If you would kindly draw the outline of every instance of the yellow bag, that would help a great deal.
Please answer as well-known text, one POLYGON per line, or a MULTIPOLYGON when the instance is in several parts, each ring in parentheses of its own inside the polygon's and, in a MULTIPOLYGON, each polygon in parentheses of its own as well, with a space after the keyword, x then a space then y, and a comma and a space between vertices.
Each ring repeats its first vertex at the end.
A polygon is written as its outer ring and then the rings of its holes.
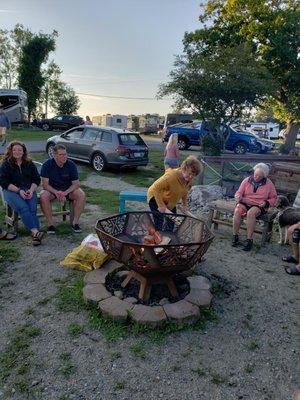
POLYGON ((70 267, 68 268, 76 269, 87 272, 96 269, 100 268, 107 259, 108 255, 102 251, 96 249, 89 246, 86 246, 81 244, 81 245, 73 249, 60 263, 63 266, 70 267))

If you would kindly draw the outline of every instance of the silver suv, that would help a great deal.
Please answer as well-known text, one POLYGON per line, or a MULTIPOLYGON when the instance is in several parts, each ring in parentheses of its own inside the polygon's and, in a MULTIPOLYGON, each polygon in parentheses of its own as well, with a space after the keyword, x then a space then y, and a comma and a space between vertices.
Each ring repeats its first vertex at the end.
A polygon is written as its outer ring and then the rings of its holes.
POLYGON ((128 167, 146 166, 148 163, 148 147, 138 134, 130 131, 115 128, 96 126, 81 125, 67 131, 62 134, 51 137, 47 140, 46 151, 51 158, 53 155, 53 147, 57 144, 62 144, 66 147, 69 159, 71 159, 90 163, 96 171, 104 171, 108 166, 121 168, 128 167))

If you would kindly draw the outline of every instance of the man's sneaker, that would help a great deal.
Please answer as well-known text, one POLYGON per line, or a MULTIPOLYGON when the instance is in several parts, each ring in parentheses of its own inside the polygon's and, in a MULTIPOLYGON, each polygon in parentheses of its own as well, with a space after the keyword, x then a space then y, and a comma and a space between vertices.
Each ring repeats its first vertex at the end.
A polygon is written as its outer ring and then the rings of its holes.
POLYGON ((78 224, 74 224, 73 226, 72 224, 72 230, 76 233, 81 233, 82 231, 82 230, 78 224))
POLYGON ((238 235, 233 235, 232 240, 232 247, 237 247, 239 243, 239 239, 238 235))
POLYGON ((52 225, 48 227, 47 230, 47 234, 55 234, 56 232, 56 231, 55 227, 52 225))
POLYGON ((253 240, 251 239, 247 239, 245 244, 243 248, 241 249, 245 251, 250 251, 252 248, 253 244, 253 240))

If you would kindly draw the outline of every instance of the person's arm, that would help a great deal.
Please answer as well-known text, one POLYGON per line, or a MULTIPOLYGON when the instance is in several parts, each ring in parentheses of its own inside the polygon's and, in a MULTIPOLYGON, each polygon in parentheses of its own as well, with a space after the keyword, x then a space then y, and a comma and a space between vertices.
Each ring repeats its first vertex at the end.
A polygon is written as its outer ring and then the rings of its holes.
POLYGON ((56 197, 58 192, 58 191, 52 187, 49 183, 49 178, 43 177, 43 175, 41 179, 42 181, 42 186, 44 190, 46 190, 51 193, 55 195, 56 197))
POLYGON ((161 212, 167 212, 169 211, 166 206, 163 199, 163 195, 164 191, 169 189, 170 188, 169 181, 169 177, 166 175, 164 175, 158 179, 154 184, 153 188, 154 196, 156 202, 158 206, 158 210, 161 212))
POLYGON ((178 160, 179 158, 179 150, 178 145, 175 145, 175 155, 178 160))
POLYGON ((299 222, 293 225, 291 225, 288 229, 288 234, 290 235, 294 234, 293 233, 296 229, 300 229, 300 220, 299 222))
POLYGON ((63 193, 66 197, 69 193, 73 193, 72 192, 80 187, 79 180, 76 180, 72 181, 72 184, 67 190, 63 191, 63 193))
POLYGON ((240 202, 241 201, 243 197, 245 192, 245 188, 246 182, 248 178, 247 178, 243 180, 234 196, 236 201, 236 202, 240 202))
POLYGON ((277 195, 276 189, 273 183, 274 182, 270 182, 270 190, 269 195, 267 201, 267 208, 268 206, 272 206, 272 207, 276 204, 278 196, 277 195))
POLYGON ((11 186, 13 186, 11 189, 7 187, 9 186, 12 179, 11 174, 11 169, 7 162, 5 162, 1 165, 0 172, 0 186, 4 189, 15 191, 16 191, 20 188, 18 188, 14 185, 11 186))

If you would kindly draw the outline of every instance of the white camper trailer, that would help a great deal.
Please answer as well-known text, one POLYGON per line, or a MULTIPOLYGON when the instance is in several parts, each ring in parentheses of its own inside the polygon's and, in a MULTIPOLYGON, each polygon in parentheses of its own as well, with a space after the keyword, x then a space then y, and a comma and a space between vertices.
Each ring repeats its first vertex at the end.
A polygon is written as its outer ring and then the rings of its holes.
POLYGON ((246 124, 246 129, 252 132, 257 134, 259 137, 263 138, 272 139, 276 139, 279 137, 279 133, 280 129, 279 124, 275 123, 270 123, 250 122, 246 124))
POLYGON ((123 115, 117 115, 105 114, 107 115, 102 115, 101 120, 101 125, 103 126, 116 127, 114 128, 126 129, 127 127, 127 116, 123 115))

